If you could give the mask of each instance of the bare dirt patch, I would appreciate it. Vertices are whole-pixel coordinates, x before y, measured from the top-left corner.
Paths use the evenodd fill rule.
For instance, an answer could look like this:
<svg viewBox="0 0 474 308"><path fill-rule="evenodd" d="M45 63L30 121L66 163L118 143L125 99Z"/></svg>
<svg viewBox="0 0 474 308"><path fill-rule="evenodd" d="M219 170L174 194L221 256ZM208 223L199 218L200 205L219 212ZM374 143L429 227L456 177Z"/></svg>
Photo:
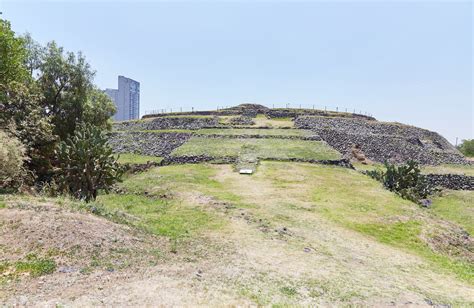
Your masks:
<svg viewBox="0 0 474 308"><path fill-rule="evenodd" d="M53 256L59 266L85 266L91 255L101 259L109 259L118 256L117 252L140 252L150 249L158 244L162 247L167 244L163 242L157 243L158 239L137 231L124 225L120 225L91 214L77 212L68 210L47 202L43 203L29 204L23 201L18 203L14 202L7 208L0 211L0 245L2 249L2 259L7 260L19 259L32 252ZM121 262L126 260L111 260Z"/></svg>
<svg viewBox="0 0 474 308"><path fill-rule="evenodd" d="M0 261L4 266L1 276L0 294L4 296L8 295L15 299L15 294L34 294L39 291L43 296L51 296L60 291L59 286L73 286L79 293L92 282L105 275L109 281L118 272L124 272L119 275L145 264L152 262L158 262L163 256L163 252L169 251L167 241L144 233L124 225L120 225L103 218L90 214L71 210L51 202L40 202L33 198L27 201L15 201L7 202L8 207L0 210ZM18 262L26 262L31 258L41 260L46 260L54 266L52 272L39 278L27 271L19 273L15 272Z"/></svg>
<svg viewBox="0 0 474 308"><path fill-rule="evenodd" d="M474 240L468 232L455 224L443 221L438 221L436 225L426 229L422 234L421 237L430 247L433 250L474 264Z"/></svg>

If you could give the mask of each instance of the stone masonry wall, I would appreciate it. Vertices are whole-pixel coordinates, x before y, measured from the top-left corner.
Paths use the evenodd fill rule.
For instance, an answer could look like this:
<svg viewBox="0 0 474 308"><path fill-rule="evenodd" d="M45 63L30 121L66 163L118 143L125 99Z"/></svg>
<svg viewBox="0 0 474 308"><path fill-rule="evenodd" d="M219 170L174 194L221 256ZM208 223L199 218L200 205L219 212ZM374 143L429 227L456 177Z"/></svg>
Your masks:
<svg viewBox="0 0 474 308"><path fill-rule="evenodd" d="M164 156L168 155L176 148L182 145L191 137L191 133L164 133L142 132L114 132L109 134L108 144L113 148L114 153L134 153L153 156Z"/></svg>
<svg viewBox="0 0 474 308"><path fill-rule="evenodd" d="M449 189L458 190L474 190L474 176L470 176L455 174L428 174L426 176L429 182L436 186L437 186Z"/></svg>
<svg viewBox="0 0 474 308"><path fill-rule="evenodd" d="M185 129L194 130L207 127L214 127L218 126L219 121L217 117L159 117L151 120L143 121L136 121L118 122L113 124L114 130L122 131L131 130L150 130L173 129Z"/></svg>
<svg viewBox="0 0 474 308"><path fill-rule="evenodd" d="M411 159L417 161L422 164L427 164L434 165L444 163L467 164L468 162L445 138L434 132L423 129L396 123L386 123L374 121L367 121L359 119L350 119L322 117L300 116L295 121L295 127L306 129L311 129L330 145L342 153L349 158L353 146L358 144L366 157L374 161L383 162L388 160L397 163L406 161Z"/></svg>
<svg viewBox="0 0 474 308"><path fill-rule="evenodd" d="M265 112L265 115L269 118L296 118L300 116L315 116L332 117L337 116L341 118L349 118L371 120L375 120L375 118L368 116L360 114L347 113L326 111L320 110L307 109L283 108L278 109L270 109Z"/></svg>

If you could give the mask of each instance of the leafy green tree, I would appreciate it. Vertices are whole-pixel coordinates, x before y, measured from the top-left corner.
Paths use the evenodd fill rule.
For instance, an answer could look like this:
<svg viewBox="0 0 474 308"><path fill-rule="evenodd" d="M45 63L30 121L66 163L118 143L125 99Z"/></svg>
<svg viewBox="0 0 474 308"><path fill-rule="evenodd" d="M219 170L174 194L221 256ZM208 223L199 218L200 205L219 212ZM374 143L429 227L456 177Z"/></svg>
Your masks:
<svg viewBox="0 0 474 308"><path fill-rule="evenodd" d="M29 72L30 76L33 76L34 74L40 67L45 50L46 49L34 40L28 32L23 37L24 43L26 50L26 60L25 64Z"/></svg>
<svg viewBox="0 0 474 308"><path fill-rule="evenodd" d="M8 21L0 19L0 128L7 131L16 137L26 146L27 167L37 175L39 181L49 180L53 174L53 165L57 164L54 159L54 150L58 142L74 135L77 123L87 123L102 129L110 128L109 118L115 113L115 107L110 98L97 88L93 83L94 73L81 53L75 54L70 52L66 52L53 41L44 48L34 41L28 33L23 37L16 37Z"/></svg>
<svg viewBox="0 0 474 308"><path fill-rule="evenodd" d="M64 140L75 131L76 123L88 123L100 127L107 127L107 120L115 113L115 107L110 99L105 95L101 95L94 85L93 82L94 73L81 53L75 54L71 52L66 52L54 42L50 42L46 47L41 64L39 66L39 74L38 83L40 90L43 95L42 106L54 125L54 134L59 136L60 140Z"/></svg>
<svg viewBox="0 0 474 308"><path fill-rule="evenodd" d="M15 34L11 29L10 23L6 20L0 19L0 85L7 85L12 82L25 82L29 77L28 71L25 65L25 62L27 54L24 44L24 40L15 36ZM5 93L0 92L0 98L2 102L5 100Z"/></svg>
<svg viewBox="0 0 474 308"><path fill-rule="evenodd" d="M474 157L474 139L468 139L466 140L462 140L462 142L458 147L459 151L465 155L466 156L470 157Z"/></svg>
<svg viewBox="0 0 474 308"><path fill-rule="evenodd" d="M113 184L120 180L124 170L119 164L113 154L111 149L107 144L107 139L104 135L102 130L95 126L88 124L79 125L73 136L72 134L66 141L60 141L57 151L57 156L59 163L58 183L61 190L77 198L88 202L96 199L99 190L109 191Z"/></svg>
<svg viewBox="0 0 474 308"><path fill-rule="evenodd" d="M54 152L55 143L57 139L53 134L52 127L48 117L45 117L42 109L39 104L42 95L32 85L28 86L23 83L12 82L6 86L0 85L0 91L8 94L7 98L0 106L0 127L9 131L21 141L26 147L26 155L30 158L27 162L27 167L43 180L50 176L52 167L51 162Z"/></svg>
<svg viewBox="0 0 474 308"><path fill-rule="evenodd" d="M26 42L24 39L16 37L14 32L11 30L9 22L0 19L0 129L8 131L22 142L26 147L26 155L31 158L27 161L28 167L36 173L44 175L51 169L50 159L54 149L54 142L55 138L52 133L52 127L48 118L44 116L44 112L40 105L41 95L27 68L28 51L25 46Z"/></svg>
<svg viewBox="0 0 474 308"><path fill-rule="evenodd" d="M109 130L111 129L111 117L116 111L116 107L112 102L109 96L99 89L95 87L90 90L87 101L84 107L83 120L85 123L89 123L101 128Z"/></svg>

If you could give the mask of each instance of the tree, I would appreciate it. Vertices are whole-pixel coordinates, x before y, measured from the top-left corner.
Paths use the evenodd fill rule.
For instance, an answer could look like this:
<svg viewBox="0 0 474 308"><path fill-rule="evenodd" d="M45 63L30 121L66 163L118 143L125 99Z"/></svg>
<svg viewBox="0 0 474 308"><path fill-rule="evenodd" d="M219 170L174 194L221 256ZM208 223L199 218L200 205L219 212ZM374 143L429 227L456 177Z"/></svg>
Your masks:
<svg viewBox="0 0 474 308"><path fill-rule="evenodd" d="M108 193L114 183L120 180L124 170L119 164L112 153L112 149L107 144L107 139L98 127L87 124L81 124L72 136L65 141L61 141L57 149L57 154L59 165L58 183L61 190L77 198L88 202L96 199L99 190L103 190Z"/></svg>
<svg viewBox="0 0 474 308"><path fill-rule="evenodd" d="M474 157L474 139L468 139L466 140L462 140L462 142L458 147L459 151L465 155L466 156L470 157Z"/></svg>
<svg viewBox="0 0 474 308"><path fill-rule="evenodd" d="M54 125L54 134L59 136L60 140L65 140L69 135L73 135L76 127L76 123L88 123L100 127L107 127L107 120L115 113L115 108L111 100L105 95L101 95L94 85L93 82L94 73L81 53L75 54L71 52L64 52L63 48L57 46L55 42L49 42L43 56L42 62L39 66L39 72L38 85L43 95L42 106Z"/></svg>
<svg viewBox="0 0 474 308"><path fill-rule="evenodd" d="M26 155L31 158L27 163L29 168L37 174L45 175L51 167L50 159L54 149L54 142L55 138L52 134L52 127L48 118L44 116L43 110L40 105L41 95L27 68L28 51L25 46L25 40L21 38L15 37L15 33L11 30L9 22L0 19L0 55L1 59L0 64L0 129L6 130L12 135L18 138L26 147Z"/></svg>
<svg viewBox="0 0 474 308"><path fill-rule="evenodd" d="M28 87L27 85L15 82L12 82L6 86L0 85L1 92L6 93L6 100L0 106L0 128L7 130L13 135L17 137L26 147L26 155L30 158L27 162L28 169L32 170L35 174L42 181L50 177L52 168L51 161L54 151L55 143L57 139L53 134L52 127L48 117L45 117L42 109L39 104L42 95L32 86Z"/></svg>
<svg viewBox="0 0 474 308"><path fill-rule="evenodd" d="M15 33L11 29L10 23L0 18L0 85L7 85L12 82L25 82L29 77L28 71L25 65L25 63L27 52L24 45L24 41L20 38L15 37ZM0 99L2 103L5 99L4 93L0 93Z"/></svg>
<svg viewBox="0 0 474 308"><path fill-rule="evenodd" d="M109 96L99 89L95 87L89 92L88 99L84 107L83 120L86 123L90 123L98 127L109 130L111 129L111 124L110 120L112 115L116 112L116 107L112 102Z"/></svg>
<svg viewBox="0 0 474 308"><path fill-rule="evenodd" d="M30 158L27 163L27 167L37 175L39 181L48 181L53 174L53 166L58 163L54 159L54 150L57 142L64 140L73 135L76 129L77 123L86 123L102 129L110 129L109 118L115 113L115 107L110 98L100 91L93 83L94 73L81 53L66 52L54 42L49 43L45 48L34 41L28 33L23 37L17 37L12 30L8 21L0 19L0 129L6 130L17 138L25 145L26 155Z"/></svg>
<svg viewBox="0 0 474 308"><path fill-rule="evenodd" d="M17 188L21 183L22 178L24 174L23 162L28 159L25 154L25 149L22 143L15 137L3 130L0 130L0 191L9 188Z"/></svg>
<svg viewBox="0 0 474 308"><path fill-rule="evenodd" d="M26 59L25 64L29 72L30 76L33 76L34 72L37 71L40 67L45 50L46 49L34 40L28 32L23 37L24 43L26 50Z"/></svg>

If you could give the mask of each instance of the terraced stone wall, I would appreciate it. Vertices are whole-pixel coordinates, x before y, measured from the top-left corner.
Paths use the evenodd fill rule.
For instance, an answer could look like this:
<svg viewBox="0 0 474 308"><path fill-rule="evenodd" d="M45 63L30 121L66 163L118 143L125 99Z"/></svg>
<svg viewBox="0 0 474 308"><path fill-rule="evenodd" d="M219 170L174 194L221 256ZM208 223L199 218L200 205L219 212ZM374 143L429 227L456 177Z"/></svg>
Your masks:
<svg viewBox="0 0 474 308"><path fill-rule="evenodd" d="M113 124L113 129L118 131L137 130L151 130L174 129L183 129L194 130L207 127L216 127L219 123L219 119L216 117L159 117L151 120L141 121L132 121L118 122Z"/></svg>
<svg viewBox="0 0 474 308"><path fill-rule="evenodd" d="M429 182L431 182L433 185L449 189L458 190L474 190L474 176L461 175L457 174L428 174L426 176Z"/></svg>
<svg viewBox="0 0 474 308"><path fill-rule="evenodd" d="M398 163L406 161L411 159L423 164L435 165L443 163L466 164L470 163L447 140L438 134L421 128L394 123L386 123L359 119L337 118L306 116L301 116L295 119L295 126L299 128L311 129L330 145L346 156L350 156L352 147L358 144L366 157L374 161L380 162L389 161Z"/></svg>
<svg viewBox="0 0 474 308"><path fill-rule="evenodd" d="M138 132L129 131L131 132L113 132L109 134L109 143L113 149L114 153L135 153L144 155L159 156L167 156L176 148L182 145L191 137L192 133L172 133Z"/></svg>
<svg viewBox="0 0 474 308"><path fill-rule="evenodd" d="M331 117L352 118L357 119L376 120L372 117L360 114L339 112L325 111L321 110L305 109L300 109L288 108L286 109L271 109L267 110L264 114L269 118L296 118L302 116L314 116Z"/></svg>

